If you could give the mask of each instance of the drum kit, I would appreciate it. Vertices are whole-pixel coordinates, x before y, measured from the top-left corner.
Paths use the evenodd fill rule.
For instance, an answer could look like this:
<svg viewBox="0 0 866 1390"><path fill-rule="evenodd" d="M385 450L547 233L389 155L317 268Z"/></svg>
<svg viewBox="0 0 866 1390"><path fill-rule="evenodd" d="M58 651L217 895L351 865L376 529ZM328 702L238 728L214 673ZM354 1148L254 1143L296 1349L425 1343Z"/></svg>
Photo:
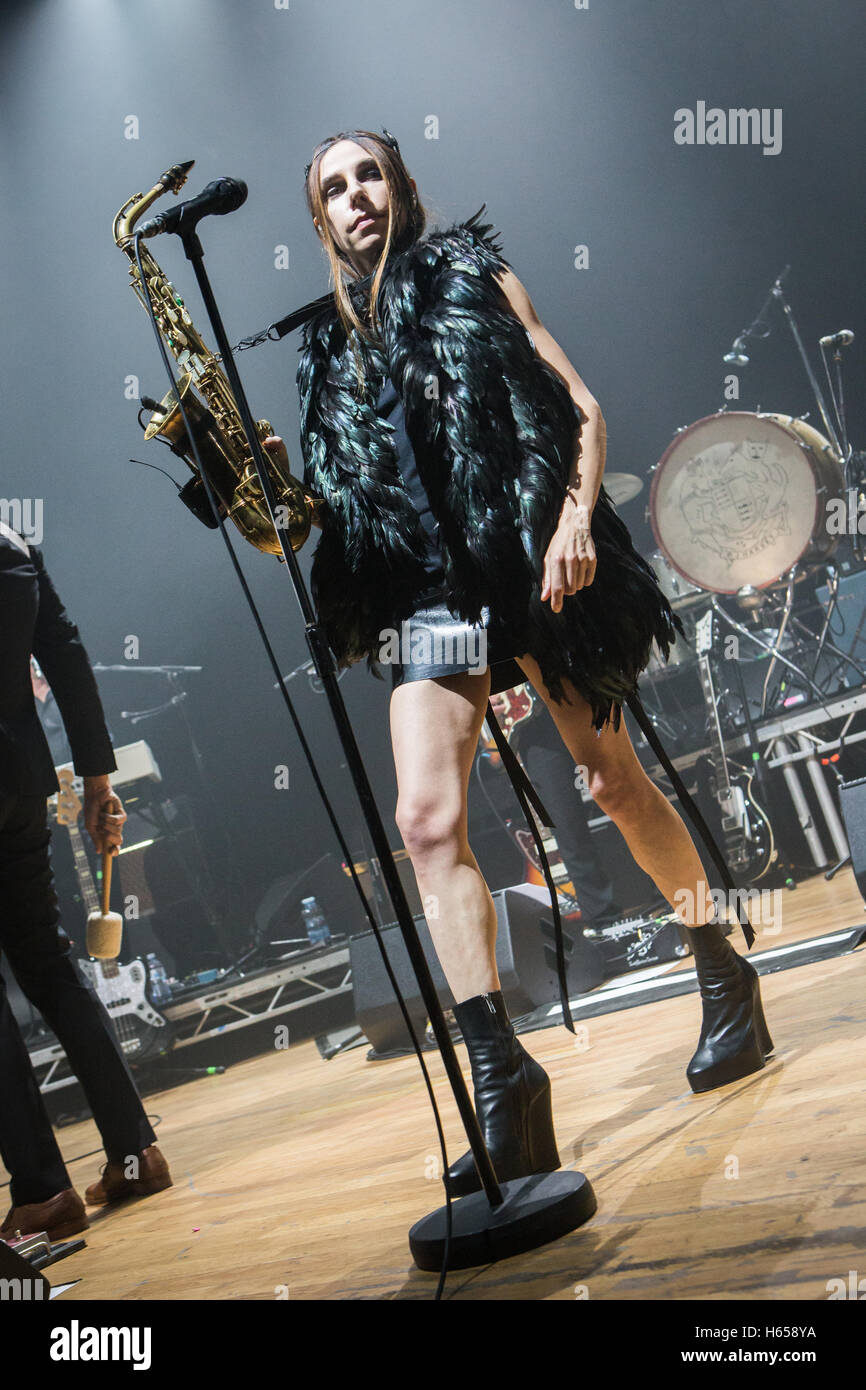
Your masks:
<svg viewBox="0 0 866 1390"><path fill-rule="evenodd" d="M694 770L717 815L727 858L739 882L750 882L786 864L764 809L775 800L765 769L780 766L815 866L829 862L814 832L806 796L790 763L803 757L842 865L846 841L816 761L815 745L822 741L804 730L824 724L837 705L848 721L839 736L840 748L855 707L866 706L866 457L847 440L840 353L855 337L846 329L819 340L832 406L830 413L782 289L787 267L774 283L756 320L736 339L723 361L736 367L748 366L747 340L770 335L764 315L771 302L779 304L791 329L817 404L822 431L801 415L726 407L677 430L667 450L653 467L646 515L657 546L646 558L684 630L665 659L656 647L640 685L650 718L678 742L687 762L698 748ZM605 487L615 506L624 507L643 491L642 479L629 473L605 476ZM731 754L744 749L744 765ZM836 380L826 354L831 349Z"/></svg>
<svg viewBox="0 0 866 1390"><path fill-rule="evenodd" d="M725 408L679 429L658 462L650 468L651 484L646 514L658 548L647 556L662 590L682 622L687 636L677 638L666 663L656 649L646 671L651 682L699 664L694 639L696 623L709 606L715 610L720 638L726 631L755 635L746 657L756 655L791 674L806 643L813 677L824 649L834 650L828 638L841 558L843 570L866 569L866 455L852 450L847 437L841 379L841 349L854 341L849 329L819 340L834 409L831 416L782 290L787 267L775 282L757 319L735 341L724 362L748 366L747 339L769 336L764 314L772 300L781 305L805 366L826 432L822 433L803 416ZM798 597L816 588L802 580L828 580L829 601L820 633L812 634L791 616L809 605ZM606 474L605 487L615 506L624 507L641 493L644 482L634 474ZM825 350L834 349L835 387ZM811 697L826 694L811 681ZM842 515L850 520L846 528L834 523ZM765 690L760 712L766 715L768 694Z"/></svg>
<svg viewBox="0 0 866 1390"><path fill-rule="evenodd" d="M794 584L823 571L837 552L843 537L828 523L835 514L826 506L831 499L845 506L845 466L831 442L804 419L780 414L723 410L680 429L658 463L653 467L647 515L658 547L647 557L662 591L685 625L687 638L678 637L667 662L655 651L647 671L655 677L698 662L693 643L694 613L711 603L724 614L726 597L749 615L761 614L763 631L777 618L780 652L785 641L786 615L793 604ZM635 498L644 486L636 475L614 474L604 484L617 507Z"/></svg>

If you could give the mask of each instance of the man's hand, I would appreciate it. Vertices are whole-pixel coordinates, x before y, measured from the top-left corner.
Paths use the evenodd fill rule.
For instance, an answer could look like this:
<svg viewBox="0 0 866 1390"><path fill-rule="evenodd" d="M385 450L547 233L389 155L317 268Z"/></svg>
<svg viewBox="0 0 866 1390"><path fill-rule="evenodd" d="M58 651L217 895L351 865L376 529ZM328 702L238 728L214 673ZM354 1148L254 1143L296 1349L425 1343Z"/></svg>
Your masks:
<svg viewBox="0 0 866 1390"><path fill-rule="evenodd" d="M561 611L564 596L573 594L594 581L597 559L590 529L590 508L584 503L576 500L570 491L564 505L558 525L545 556L541 597L542 601L549 599L553 613Z"/></svg>
<svg viewBox="0 0 866 1390"><path fill-rule="evenodd" d="M495 715L500 719L506 714L506 702L502 693L498 693L490 696L490 703Z"/></svg>
<svg viewBox="0 0 866 1390"><path fill-rule="evenodd" d="M86 828L98 853L108 853L116 855L122 843L123 837L122 829L127 817L121 801L111 786L109 776L84 776L84 818Z"/></svg>
<svg viewBox="0 0 866 1390"><path fill-rule="evenodd" d="M31 656L30 663L31 683L34 696L42 703L44 704L50 693L50 688L33 657Z"/></svg>

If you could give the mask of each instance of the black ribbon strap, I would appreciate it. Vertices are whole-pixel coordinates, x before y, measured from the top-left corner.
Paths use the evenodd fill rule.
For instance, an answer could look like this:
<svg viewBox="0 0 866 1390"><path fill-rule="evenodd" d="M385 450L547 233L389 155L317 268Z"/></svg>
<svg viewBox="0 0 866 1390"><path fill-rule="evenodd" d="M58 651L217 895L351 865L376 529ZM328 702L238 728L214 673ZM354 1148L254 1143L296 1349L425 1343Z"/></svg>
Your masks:
<svg viewBox="0 0 866 1390"><path fill-rule="evenodd" d="M320 311L326 308L332 308L336 302L333 290L295 310L287 316L271 325L266 334L274 340L278 340L282 338L293 329L313 317Z"/></svg>
<svg viewBox="0 0 866 1390"><path fill-rule="evenodd" d="M333 291L329 292L293 311L288 315L255 334L240 340L233 348L233 352L247 350L268 341L279 341L295 328L312 318L322 310L335 307L335 299Z"/></svg>
<svg viewBox="0 0 866 1390"><path fill-rule="evenodd" d="M527 803L531 803L543 825L553 828L554 824L526 773L509 744L488 701L487 722L534 840L551 902L554 926L557 972L563 1020L566 1027L574 1034L575 1030L570 1009L564 947L563 929L557 893L541 835Z"/></svg>
<svg viewBox="0 0 866 1390"><path fill-rule="evenodd" d="M698 831L730 897L736 902L738 918L748 947L753 946L755 935L742 904L729 868L699 809L667 755L636 691L627 699L627 703L647 741L668 775L679 801Z"/></svg>

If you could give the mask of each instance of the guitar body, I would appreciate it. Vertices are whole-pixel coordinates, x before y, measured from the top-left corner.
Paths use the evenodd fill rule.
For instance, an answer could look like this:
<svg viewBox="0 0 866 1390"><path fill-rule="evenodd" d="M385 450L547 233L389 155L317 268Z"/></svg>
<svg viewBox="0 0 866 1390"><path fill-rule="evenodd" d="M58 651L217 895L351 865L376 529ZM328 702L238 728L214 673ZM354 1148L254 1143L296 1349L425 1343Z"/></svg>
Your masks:
<svg viewBox="0 0 866 1390"><path fill-rule="evenodd" d="M754 773L737 770L730 777L731 803L719 798L719 807L722 814L722 829L729 847L728 862L733 872L741 876L748 882L757 881L767 873L777 857L772 828L768 817L756 800L752 791ZM727 830L728 817L726 812L730 803L730 822L735 828L733 839L729 840Z"/></svg>
<svg viewBox="0 0 866 1390"><path fill-rule="evenodd" d="M698 761L704 763L703 773L719 816L726 860L732 873L748 885L765 875L778 857L771 826L765 811L759 806L752 793L754 774L731 762L726 753L712 667L716 617L710 607L696 623L695 636L699 674L707 708L710 756Z"/></svg>
<svg viewBox="0 0 866 1390"><path fill-rule="evenodd" d="M506 736L509 740L511 733L515 727L529 718L534 712L537 698L527 683L521 685L502 692L501 697L506 703L506 710L502 722Z"/></svg>
<svg viewBox="0 0 866 1390"><path fill-rule="evenodd" d="M546 886L541 869L539 857L532 835L528 830L514 829L509 822L509 830L515 842L527 861L525 882L537 886ZM548 834L544 841L553 880L558 892L572 898L576 897L574 886L565 876L567 873L554 838Z"/></svg>
<svg viewBox="0 0 866 1390"><path fill-rule="evenodd" d="M537 697L527 683L501 692L498 698L504 702L505 709L499 720L506 742L510 743L511 737L516 727L534 715L537 703ZM492 766L498 765L499 759L495 741L485 719L479 744L487 753Z"/></svg>
<svg viewBox="0 0 866 1390"><path fill-rule="evenodd" d="M139 958L127 965L96 960L81 960L77 963L91 982L109 1014L125 1055L130 1062L136 1062L167 1051L171 1044L171 1030L166 1020L153 1006L150 995L150 976L146 963ZM117 973L106 975L105 967L113 964Z"/></svg>

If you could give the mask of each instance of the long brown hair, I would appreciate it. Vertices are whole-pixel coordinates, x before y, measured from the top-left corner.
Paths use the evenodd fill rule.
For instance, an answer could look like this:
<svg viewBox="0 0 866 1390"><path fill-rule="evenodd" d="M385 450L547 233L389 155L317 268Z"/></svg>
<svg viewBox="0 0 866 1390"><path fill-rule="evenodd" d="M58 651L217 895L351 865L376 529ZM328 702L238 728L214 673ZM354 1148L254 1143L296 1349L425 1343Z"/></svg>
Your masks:
<svg viewBox="0 0 866 1390"><path fill-rule="evenodd" d="M316 146L305 176L305 197L310 216L318 221L333 280L336 309L349 341L353 343L359 387L364 383L360 355L354 346L360 338L372 343L378 341L379 324L377 298L388 258L391 253L402 251L421 236L427 226L427 212L412 188L408 171L393 137L389 140L368 130L349 130L327 137ZM345 253L335 244L320 184L319 171L323 156L331 146L343 140L352 141L367 150L377 164L386 184L388 193L388 223L386 239L372 278L369 297L370 311L369 323L358 315L348 291L351 282L362 278Z"/></svg>

